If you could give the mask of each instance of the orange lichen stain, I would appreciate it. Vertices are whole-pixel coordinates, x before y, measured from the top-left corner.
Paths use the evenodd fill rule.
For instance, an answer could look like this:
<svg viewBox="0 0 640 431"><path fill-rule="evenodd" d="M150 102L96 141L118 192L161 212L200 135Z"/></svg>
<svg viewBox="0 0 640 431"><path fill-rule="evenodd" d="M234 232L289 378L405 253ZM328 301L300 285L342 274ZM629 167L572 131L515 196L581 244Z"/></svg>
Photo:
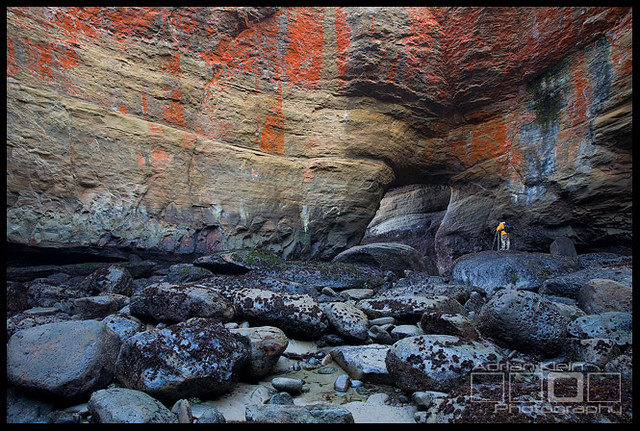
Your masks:
<svg viewBox="0 0 640 431"><path fill-rule="evenodd" d="M7 77L11 76L16 73L18 69L15 63L14 58L15 54L13 45L13 41L11 38L7 38Z"/></svg>
<svg viewBox="0 0 640 431"><path fill-rule="evenodd" d="M262 128L260 140L260 150L262 151L283 154L284 152L284 117L281 111L276 110L275 114L266 117Z"/></svg>
<svg viewBox="0 0 640 431"><path fill-rule="evenodd" d="M338 73L339 77L344 77L347 70L347 57L346 52L350 44L350 28L347 23L347 15L343 7L335 7L335 22L334 26L335 28L337 51L336 60Z"/></svg>
<svg viewBox="0 0 640 431"><path fill-rule="evenodd" d="M142 154L141 150L139 148L138 151L138 168L143 171L146 165L146 161Z"/></svg>
<svg viewBox="0 0 640 431"><path fill-rule="evenodd" d="M170 8L128 7L89 7L81 8L83 13L77 15L86 21L91 23L93 27L106 30L110 36L118 42L122 44L132 37L151 38L155 36L155 32L150 29L156 28L156 23L164 28L166 21L166 14L170 12Z"/></svg>
<svg viewBox="0 0 640 431"><path fill-rule="evenodd" d="M181 148L185 150L191 150L195 148L195 146L197 139L195 135L193 134L187 134L182 137Z"/></svg>
<svg viewBox="0 0 640 431"><path fill-rule="evenodd" d="M128 112L126 106L122 105L121 104L118 108L118 111L122 113L123 114L127 114Z"/></svg>
<svg viewBox="0 0 640 431"><path fill-rule="evenodd" d="M172 55L160 57L160 66L162 70L168 73L177 77L181 77L181 71L180 60L181 56L180 52L176 52Z"/></svg>
<svg viewBox="0 0 640 431"><path fill-rule="evenodd" d="M321 70L324 35L323 27L324 15L324 9L310 8L295 8L288 16L287 35L289 42L284 55L285 66L284 70L288 81L299 85L306 84L314 88L320 78Z"/></svg>
<svg viewBox="0 0 640 431"><path fill-rule="evenodd" d="M164 140L165 136L165 133L163 128L156 125L150 122L147 123L149 133L151 136L156 138L160 138L160 140Z"/></svg>
<svg viewBox="0 0 640 431"><path fill-rule="evenodd" d="M161 168L159 169L166 168L170 164L172 160L172 156L161 148L157 147L151 150L150 155L150 163L153 168Z"/></svg>
<svg viewBox="0 0 640 431"><path fill-rule="evenodd" d="M180 89L176 89L170 90L168 86L165 86L165 91L171 92L170 101L164 105L163 112L163 120L171 124L181 127L185 127L184 114L184 108L182 102L181 103L182 95Z"/></svg>
<svg viewBox="0 0 640 431"><path fill-rule="evenodd" d="M457 140L450 143L452 155L456 156L466 168L490 159L498 157L506 154L504 143L509 142L507 138L507 126L499 119L495 119L475 125L470 128L470 138Z"/></svg>
<svg viewBox="0 0 640 431"><path fill-rule="evenodd" d="M152 115L152 112L151 107L147 99L147 94L143 91L141 94L141 99L143 114L148 116Z"/></svg>

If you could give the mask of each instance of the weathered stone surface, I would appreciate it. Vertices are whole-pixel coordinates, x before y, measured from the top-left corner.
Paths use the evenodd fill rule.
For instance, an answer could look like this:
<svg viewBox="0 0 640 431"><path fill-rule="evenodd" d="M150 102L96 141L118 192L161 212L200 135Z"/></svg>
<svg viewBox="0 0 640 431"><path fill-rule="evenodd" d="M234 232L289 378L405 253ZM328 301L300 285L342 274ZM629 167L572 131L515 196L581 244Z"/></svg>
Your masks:
<svg viewBox="0 0 640 431"><path fill-rule="evenodd" d="M323 405L296 406L292 405L265 404L263 405L257 405L247 406L245 413L247 422L272 423L322 423L326 424L337 423L354 423L353 415L347 410L339 406Z"/></svg>
<svg viewBox="0 0 640 431"><path fill-rule="evenodd" d="M613 280L605 279L591 279L580 288L577 296L578 306L588 314L597 314L612 311L627 312L632 313L633 296L631 287Z"/></svg>
<svg viewBox="0 0 640 431"><path fill-rule="evenodd" d="M573 243L569 238L563 237L558 237L551 243L549 251L551 255L556 256L560 256L577 257L577 253L575 247Z"/></svg>
<svg viewBox="0 0 640 431"><path fill-rule="evenodd" d="M410 246L404 244L390 243L372 243L364 245L353 247L337 255L332 261L336 262L357 263L371 265L380 269L394 271L399 275L404 274L404 270L420 271L424 270L424 264L422 260L422 256L417 250Z"/></svg>
<svg viewBox="0 0 640 431"><path fill-rule="evenodd" d="M102 267L88 276L77 288L88 292L91 294L110 293L121 294L129 297L133 291L133 287L132 278L128 270L122 265L114 264Z"/></svg>
<svg viewBox="0 0 640 431"><path fill-rule="evenodd" d="M517 251L484 251L463 256L456 260L453 266L452 275L454 282L479 287L489 294L493 293L495 289L503 287L531 290L538 290L546 280L556 275L577 269L577 264L574 259L561 257L543 253L533 253Z"/></svg>
<svg viewBox="0 0 640 431"><path fill-rule="evenodd" d="M119 337L103 323L93 320L84 320L43 324L16 332L7 342L7 380L17 386L57 397L72 398L85 396L96 390L106 387L113 379L115 361L120 345Z"/></svg>
<svg viewBox="0 0 640 431"><path fill-rule="evenodd" d="M394 344L387 353L386 365L395 385L406 391L421 391L425 390L448 391L462 384L475 367L488 364L496 364L502 359L502 355L493 346L475 341L464 341L458 337L447 335L425 335L401 339Z"/></svg>
<svg viewBox="0 0 640 431"><path fill-rule="evenodd" d="M495 226L502 216L515 222L514 247L524 250L547 250L552 239L564 235L584 248L596 243L618 246L631 244L632 11L630 7L455 8L441 7L360 8L356 7L252 8L11 8L7 12L7 239L13 243L47 246L130 247L178 252L209 253L246 247L264 248L286 256L330 258L359 243L387 188L415 184L449 188L450 200L434 237L438 271L447 272L457 256L490 248Z"/></svg>
<svg viewBox="0 0 640 431"><path fill-rule="evenodd" d="M375 318L387 316L402 320L418 321L424 312L431 312L458 313L462 314L466 313L463 306L454 299L443 295L430 296L418 295L397 295L394 288L375 297L358 301L355 305L366 313L369 318Z"/></svg>
<svg viewBox="0 0 640 431"><path fill-rule="evenodd" d="M283 330L287 335L296 336L307 339L319 336L328 328L328 322L317 301L309 295L274 292L263 289L255 289L245 288L235 292L233 303L237 313L244 318L258 322L262 324L275 326Z"/></svg>
<svg viewBox="0 0 640 431"><path fill-rule="evenodd" d="M555 303L540 295L533 292L513 290L504 290L499 292L482 307L477 319L477 327L484 337L490 337L502 346L525 352L536 353L549 357L558 353L564 342L567 335L567 325L570 320Z"/></svg>
<svg viewBox="0 0 640 431"><path fill-rule="evenodd" d="M262 377L268 374L277 362L281 355L288 347L289 341L283 331L275 327L262 326L264 327L239 328L229 329L231 333L244 340L248 346L249 354L248 365L248 376L253 379Z"/></svg>
<svg viewBox="0 0 640 431"><path fill-rule="evenodd" d="M353 379L388 384L392 382L387 369L385 361L389 346L380 344L370 344L361 346L340 346L333 348L330 352L331 356L349 375Z"/></svg>
<svg viewBox="0 0 640 431"><path fill-rule="evenodd" d="M570 322L567 328L568 333L573 336L583 339L588 338L604 338L612 340L617 344L623 346L632 344L632 314L623 312L605 312L605 313L582 316Z"/></svg>
<svg viewBox="0 0 640 431"><path fill-rule="evenodd" d="M177 417L166 407L159 401L144 392L136 390L124 388L111 388L97 391L92 394L89 400L88 407L93 417L93 420L98 423L178 423Z"/></svg>
<svg viewBox="0 0 640 431"><path fill-rule="evenodd" d="M596 279L609 279L623 284L631 288L633 283L632 268L630 267L603 267L587 268L567 274L559 274L544 281L540 289L540 293L563 296L576 299L582 287L591 280Z"/></svg>
<svg viewBox="0 0 640 431"><path fill-rule="evenodd" d="M228 301L217 291L208 287L191 284L158 283L149 286L137 292L131 297L130 304L131 314L143 320L174 323L184 321L193 317L216 318L226 322L233 317L235 312L232 304Z"/></svg>
<svg viewBox="0 0 640 431"><path fill-rule="evenodd" d="M369 321L367 315L360 309L348 303L342 302L332 302L323 305L323 311L332 327L340 334L351 340L358 342L363 342L367 340L368 334Z"/></svg>
<svg viewBox="0 0 640 431"><path fill-rule="evenodd" d="M124 342L115 363L115 375L124 386L146 392L158 399L175 401L184 398L224 393L232 387L237 377L236 373L248 358L248 349L240 342L216 319L194 318L186 321L160 329L151 330L135 335Z"/></svg>

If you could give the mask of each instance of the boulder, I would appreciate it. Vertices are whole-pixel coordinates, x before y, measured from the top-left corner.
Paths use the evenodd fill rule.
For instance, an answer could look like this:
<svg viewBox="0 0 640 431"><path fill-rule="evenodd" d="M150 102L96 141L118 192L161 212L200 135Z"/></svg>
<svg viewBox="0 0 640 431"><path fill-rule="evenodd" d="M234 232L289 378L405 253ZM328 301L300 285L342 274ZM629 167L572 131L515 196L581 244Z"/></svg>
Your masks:
<svg viewBox="0 0 640 431"><path fill-rule="evenodd" d="M282 329L288 336L306 339L318 337L328 328L327 320L318 303L313 297L303 294L293 294L269 291L264 289L245 288L237 291L233 298L233 304L238 315L242 318L263 325L271 325Z"/></svg>
<svg viewBox="0 0 640 431"><path fill-rule="evenodd" d="M622 283L608 279L591 279L580 288L577 296L578 306L588 314L599 314L605 312L615 311L632 313L633 296L631 287Z"/></svg>
<svg viewBox="0 0 640 431"><path fill-rule="evenodd" d="M496 364L503 359L502 354L492 345L475 341L466 341L456 336L444 335L424 335L402 339L393 344L386 355L386 366L395 385L403 390L411 392L429 390L447 392L464 383L475 367L491 364Z"/></svg>
<svg viewBox="0 0 640 431"><path fill-rule="evenodd" d="M538 290L548 278L573 270L578 269L575 259L542 253L535 253L519 251L486 251L465 255L457 259L453 264L452 275L454 282L478 287L484 290L489 295L499 288L511 288L527 290Z"/></svg>
<svg viewBox="0 0 640 431"><path fill-rule="evenodd" d="M116 378L126 387L143 391L163 401L169 400L173 402L182 398L209 396L226 392L236 383L237 372L249 357L248 349L216 319L193 318L183 322L163 328L138 333L124 342L117 358L115 369Z"/></svg>
<svg viewBox="0 0 640 431"><path fill-rule="evenodd" d="M94 422L101 423L178 423L177 416L159 401L142 391L124 388L110 388L96 391L91 396L88 403L88 408Z"/></svg>
<svg viewBox="0 0 640 431"><path fill-rule="evenodd" d="M131 314L143 320L172 323L183 321L193 317L215 318L225 321L230 320L234 315L234 310L232 306L218 291L209 287L191 284L175 284L162 282L150 285L132 295L130 302Z"/></svg>
<svg viewBox="0 0 640 431"><path fill-rule="evenodd" d="M125 265L119 264L112 264L104 266L87 276L80 284L78 288L91 294L108 293L113 293L129 296L133 293L133 280Z"/></svg>
<svg viewBox="0 0 640 431"><path fill-rule="evenodd" d="M403 275L405 270L422 271L425 269L422 258L422 254L412 247L404 244L394 243L372 243L353 247L338 254L333 260L335 262L340 262L371 265L382 270L389 270L394 272L398 275Z"/></svg>
<svg viewBox="0 0 640 431"><path fill-rule="evenodd" d="M106 324L114 333L116 333L122 342L139 332L144 331L145 326L142 321L133 316L123 313L115 313L109 315L102 319L102 322Z"/></svg>
<svg viewBox="0 0 640 431"><path fill-rule="evenodd" d="M169 266L168 274L164 277L164 281L171 283L188 283L197 281L209 277L213 276L213 272L205 268L193 265L193 264L182 263Z"/></svg>
<svg viewBox="0 0 640 431"><path fill-rule="evenodd" d="M465 315L458 314L431 312L427 312L422 315L420 322L423 329L426 334L435 334L454 335L466 340L475 340L479 338L479 334L474 325Z"/></svg>
<svg viewBox="0 0 640 431"><path fill-rule="evenodd" d="M247 422L272 423L323 423L327 424L336 423L354 423L353 415L347 410L339 406L326 405L320 404L304 406L290 405L265 404L263 405L257 405L247 406L245 412Z"/></svg>
<svg viewBox="0 0 640 431"><path fill-rule="evenodd" d="M95 320L78 320L44 324L21 330L12 335L7 344L7 379L13 384L19 387L47 394L54 397L71 398L80 398L96 390L106 387L113 379L115 362L120 346L120 338L103 323Z"/></svg>
<svg viewBox="0 0 640 431"><path fill-rule="evenodd" d="M549 295L557 295L576 299L583 285L593 279L607 279L619 282L632 288L633 276L631 267L593 267L580 270L567 274L559 274L544 281L539 292Z"/></svg>
<svg viewBox="0 0 640 431"><path fill-rule="evenodd" d="M252 379L260 378L268 374L277 362L281 355L287 348L289 341L283 331L276 327L262 326L261 327L239 328L228 329L228 330L246 344L249 351L249 358L247 362L248 373L248 377Z"/></svg>
<svg viewBox="0 0 640 431"><path fill-rule="evenodd" d="M550 254L553 256L558 256L577 257L577 252L573 243L569 238L565 237L558 237L551 243L550 248Z"/></svg>
<svg viewBox="0 0 640 431"><path fill-rule="evenodd" d="M617 344L621 346L627 346L632 344L632 331L633 321L631 313L621 312L605 312L605 313L582 316L570 322L567 327L567 330L570 335L581 339L596 338L603 338L612 340Z"/></svg>
<svg viewBox="0 0 640 431"><path fill-rule="evenodd" d="M201 267L217 274L245 274L252 270L265 268L280 263L282 259L274 255L267 253L249 249L238 250L216 253L199 257L192 263L197 267Z"/></svg>
<svg viewBox="0 0 640 431"><path fill-rule="evenodd" d="M565 340L569 319L556 304L543 296L530 291L502 290L492 297L482 308L477 318L477 327L483 336L492 338L499 345L527 353L536 353L545 356L551 356L558 353Z"/></svg>
<svg viewBox="0 0 640 431"><path fill-rule="evenodd" d="M368 335L369 321L366 314L358 308L348 303L342 302L332 302L323 304L323 310L333 328L341 335L350 340L361 343L367 341Z"/></svg>
<svg viewBox="0 0 640 431"><path fill-rule="evenodd" d="M356 307L364 311L369 318L376 318L389 316L399 320L412 321L414 322L419 320L423 313L428 312L436 312L466 314L464 307L454 299L447 296L440 295L434 296L412 295L395 295L394 289L392 289L372 298L361 300L356 303Z"/></svg>
<svg viewBox="0 0 640 431"><path fill-rule="evenodd" d="M117 312L121 308L116 298L108 295L99 295L95 296L77 298L73 300L73 313L77 318L84 319L102 319L113 313Z"/></svg>
<svg viewBox="0 0 640 431"><path fill-rule="evenodd" d="M563 353L567 360L573 362L585 362L596 365L603 370L606 364L615 358L620 355L620 350L616 342L610 339L600 338L588 338L584 339L568 338L563 348Z"/></svg>
<svg viewBox="0 0 640 431"><path fill-rule="evenodd" d="M391 384L392 380L389 375L385 361L389 347L388 345L378 344L367 344L369 345L355 346L348 345L335 347L329 351L332 359L344 369L352 379L374 383Z"/></svg>

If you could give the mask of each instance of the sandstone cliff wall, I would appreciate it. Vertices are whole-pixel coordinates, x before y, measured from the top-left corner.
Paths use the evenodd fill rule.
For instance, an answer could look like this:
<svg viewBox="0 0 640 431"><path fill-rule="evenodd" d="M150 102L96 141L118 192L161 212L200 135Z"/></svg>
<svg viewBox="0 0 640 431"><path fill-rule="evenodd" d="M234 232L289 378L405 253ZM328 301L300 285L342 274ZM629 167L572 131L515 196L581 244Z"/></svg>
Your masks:
<svg viewBox="0 0 640 431"><path fill-rule="evenodd" d="M631 137L632 15L629 8L7 8L7 241L42 246L114 246L188 253L252 246L278 252L287 257L328 258L360 242L387 189L414 183L450 187L450 201L435 238L439 270L447 270L455 256L490 246L492 225L501 217L509 217L520 230L520 249L539 249L560 233L580 244L618 244L631 241Z"/></svg>

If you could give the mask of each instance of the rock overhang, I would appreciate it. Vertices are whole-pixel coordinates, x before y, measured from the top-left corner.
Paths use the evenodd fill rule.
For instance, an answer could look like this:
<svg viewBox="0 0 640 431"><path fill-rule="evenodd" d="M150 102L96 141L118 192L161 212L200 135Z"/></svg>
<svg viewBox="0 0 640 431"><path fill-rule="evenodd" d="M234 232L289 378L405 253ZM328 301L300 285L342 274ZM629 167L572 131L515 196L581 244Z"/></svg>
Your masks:
<svg viewBox="0 0 640 431"><path fill-rule="evenodd" d="M578 242L608 241L613 221L608 214L623 201L622 237L630 237L630 149L612 147L630 133L631 9L623 8L31 8L8 9L8 196L9 240L35 244L129 245L182 252L251 246L266 247L290 256L327 257L358 243L383 194L390 186L415 183L451 184L453 201L439 237L443 263L478 246L477 229L486 227L497 212L522 213L524 202L531 215L521 225L543 225L521 243L536 248L557 230L572 230ZM461 236L456 208L475 204L482 214ZM582 209L595 195L602 202L592 211ZM26 118L44 118L42 132ZM95 154L112 163L95 167ZM114 175L107 172L116 162L123 166ZM48 202L48 210L38 209L37 200Z"/></svg>

